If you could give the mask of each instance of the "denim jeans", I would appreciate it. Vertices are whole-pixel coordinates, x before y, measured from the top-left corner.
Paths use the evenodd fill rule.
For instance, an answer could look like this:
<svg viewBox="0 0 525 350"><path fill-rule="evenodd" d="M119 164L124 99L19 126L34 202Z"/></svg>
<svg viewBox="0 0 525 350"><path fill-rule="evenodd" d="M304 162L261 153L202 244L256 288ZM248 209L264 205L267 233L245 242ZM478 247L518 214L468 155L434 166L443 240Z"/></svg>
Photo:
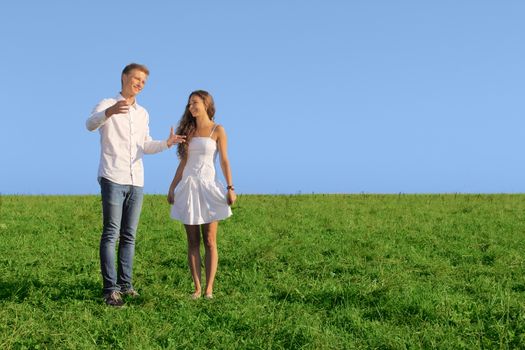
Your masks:
<svg viewBox="0 0 525 350"><path fill-rule="evenodd" d="M135 236L139 220L143 199L143 188L137 186L116 184L104 178L99 178L101 189L103 216L103 230L100 242L100 253L101 271L103 282L103 292L107 293L132 289L132 273L135 244ZM118 252L118 270L115 269L115 248L117 239L119 241Z"/></svg>

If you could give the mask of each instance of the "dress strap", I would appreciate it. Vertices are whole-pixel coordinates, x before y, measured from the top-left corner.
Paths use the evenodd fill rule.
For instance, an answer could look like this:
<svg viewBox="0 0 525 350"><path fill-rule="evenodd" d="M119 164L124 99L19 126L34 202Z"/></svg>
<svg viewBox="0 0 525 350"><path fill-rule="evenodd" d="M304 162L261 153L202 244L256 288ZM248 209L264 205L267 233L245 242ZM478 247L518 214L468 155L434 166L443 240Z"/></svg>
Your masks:
<svg viewBox="0 0 525 350"><path fill-rule="evenodd" d="M218 125L219 124L215 124L213 127L211 132L209 136L210 138L212 136L215 130Z"/></svg>

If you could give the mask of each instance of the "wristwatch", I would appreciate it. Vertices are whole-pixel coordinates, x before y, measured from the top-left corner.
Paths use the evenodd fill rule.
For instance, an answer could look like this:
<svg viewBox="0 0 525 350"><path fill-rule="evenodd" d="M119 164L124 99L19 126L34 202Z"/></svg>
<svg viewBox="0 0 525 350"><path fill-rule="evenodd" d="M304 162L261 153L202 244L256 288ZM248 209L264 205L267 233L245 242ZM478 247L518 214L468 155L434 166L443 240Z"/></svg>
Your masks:
<svg viewBox="0 0 525 350"><path fill-rule="evenodd" d="M228 190L236 191L235 190L233 185L232 185L230 185L225 188Z"/></svg>

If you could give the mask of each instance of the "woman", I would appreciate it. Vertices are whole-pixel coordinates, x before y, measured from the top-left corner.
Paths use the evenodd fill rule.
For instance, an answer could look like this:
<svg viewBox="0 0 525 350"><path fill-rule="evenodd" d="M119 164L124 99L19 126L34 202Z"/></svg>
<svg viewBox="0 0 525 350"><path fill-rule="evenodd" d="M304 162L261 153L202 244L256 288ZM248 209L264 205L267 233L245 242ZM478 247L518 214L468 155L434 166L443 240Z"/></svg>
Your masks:
<svg viewBox="0 0 525 350"><path fill-rule="evenodd" d="M178 154L180 162L168 192L168 202L172 204L171 217L183 223L187 234L188 244L188 261L195 288L192 298L197 299L201 297L201 270L200 239L201 229L205 248L205 260L206 282L204 297L208 299L213 298L213 285L218 263L218 257L216 239L219 220L223 220L232 215L230 207L236 200L227 152L227 137L224 128L214 122L215 107L212 96L207 92L200 89L191 93L186 108L177 128L177 134L187 136L187 142L178 146ZM225 190L220 182L216 179L214 162L217 152L220 156L220 164L227 186Z"/></svg>

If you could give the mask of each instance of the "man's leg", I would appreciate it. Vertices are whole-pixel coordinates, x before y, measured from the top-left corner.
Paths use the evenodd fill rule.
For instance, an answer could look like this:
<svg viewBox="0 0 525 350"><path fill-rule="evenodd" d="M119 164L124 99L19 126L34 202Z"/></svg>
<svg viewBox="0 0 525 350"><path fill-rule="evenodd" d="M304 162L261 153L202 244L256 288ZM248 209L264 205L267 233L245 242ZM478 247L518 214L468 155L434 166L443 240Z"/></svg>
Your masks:
<svg viewBox="0 0 525 350"><path fill-rule="evenodd" d="M100 181L102 199L103 215L103 231L100 242L100 253L101 271L103 282L103 291L106 296L114 291L119 292L119 287L117 284L117 279L115 267L115 244L119 234L123 205L125 197L125 186L116 184L102 177Z"/></svg>
<svg viewBox="0 0 525 350"><path fill-rule="evenodd" d="M143 199L143 187L129 186L129 191L124 204L120 233L118 271L117 283L122 292L133 291L132 278L134 251L135 251L135 238L141 211Z"/></svg>

